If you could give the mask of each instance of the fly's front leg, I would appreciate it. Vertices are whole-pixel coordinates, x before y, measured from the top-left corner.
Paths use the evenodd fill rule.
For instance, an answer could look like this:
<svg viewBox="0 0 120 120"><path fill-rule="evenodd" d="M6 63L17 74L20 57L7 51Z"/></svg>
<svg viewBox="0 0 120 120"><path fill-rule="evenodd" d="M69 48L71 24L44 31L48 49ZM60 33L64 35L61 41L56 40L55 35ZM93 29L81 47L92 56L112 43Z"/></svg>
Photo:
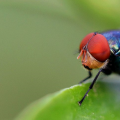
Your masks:
<svg viewBox="0 0 120 120"><path fill-rule="evenodd" d="M83 83L84 82L93 76L92 75L92 74L90 70L88 72L88 77L87 77L78 83L79 84Z"/></svg>
<svg viewBox="0 0 120 120"><path fill-rule="evenodd" d="M101 68L97 74L89 87L89 88L83 97L78 103L80 104L78 105L81 105L88 93L93 87L93 86L95 83L100 73L101 71L102 73L102 69Z"/></svg>

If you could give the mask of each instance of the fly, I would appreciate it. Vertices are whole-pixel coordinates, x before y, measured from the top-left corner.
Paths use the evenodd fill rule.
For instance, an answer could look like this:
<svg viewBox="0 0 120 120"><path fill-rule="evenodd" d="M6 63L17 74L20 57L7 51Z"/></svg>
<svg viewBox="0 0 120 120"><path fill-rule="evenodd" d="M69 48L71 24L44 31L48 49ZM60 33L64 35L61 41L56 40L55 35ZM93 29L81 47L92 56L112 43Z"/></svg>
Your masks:
<svg viewBox="0 0 120 120"><path fill-rule="evenodd" d="M97 79L101 72L107 75L109 75L114 72L115 73L120 74L120 30L112 30L110 31L109 31L98 33L97 32L91 33L85 36L81 42L79 47L79 51L80 53L77 58L77 59L81 58L81 60L83 67L87 69L88 71L89 76L80 82L81 83L82 83L92 77L92 72L91 74L92 69L94 69L98 68L99 70L97 74L93 80L87 91L83 97L79 102L79 105L81 105L89 91L92 89Z"/></svg>

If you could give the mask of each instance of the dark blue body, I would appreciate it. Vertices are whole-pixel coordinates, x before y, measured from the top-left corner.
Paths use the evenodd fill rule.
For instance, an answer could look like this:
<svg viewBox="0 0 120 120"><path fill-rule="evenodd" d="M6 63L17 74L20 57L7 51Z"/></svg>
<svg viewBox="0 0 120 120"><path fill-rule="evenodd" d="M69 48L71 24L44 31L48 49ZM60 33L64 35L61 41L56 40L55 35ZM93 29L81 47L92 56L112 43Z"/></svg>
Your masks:
<svg viewBox="0 0 120 120"><path fill-rule="evenodd" d="M107 66L106 67L103 72L106 74L112 74L110 73L114 72L118 74L120 74L120 30L110 30L112 31L108 31L100 33L101 35L102 33L103 37L104 35L107 40L108 41L111 53L109 60L109 62Z"/></svg>

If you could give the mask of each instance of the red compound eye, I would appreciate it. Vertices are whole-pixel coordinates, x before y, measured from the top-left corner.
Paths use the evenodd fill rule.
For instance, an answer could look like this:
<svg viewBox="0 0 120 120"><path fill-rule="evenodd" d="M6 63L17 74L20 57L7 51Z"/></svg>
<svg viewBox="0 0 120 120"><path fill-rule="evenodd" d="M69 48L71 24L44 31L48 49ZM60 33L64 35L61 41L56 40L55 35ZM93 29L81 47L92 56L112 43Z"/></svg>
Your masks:
<svg viewBox="0 0 120 120"><path fill-rule="evenodd" d="M95 33L91 33L87 35L83 38L83 39L80 44L79 50L82 50L83 48L93 36L94 34Z"/></svg>
<svg viewBox="0 0 120 120"><path fill-rule="evenodd" d="M109 45L106 38L102 35L97 33L95 34L96 33L91 33L87 35L82 41L80 45L80 48L79 48L81 51L86 44L86 46L90 54L97 60L101 62L103 62L109 58L110 54L110 50Z"/></svg>

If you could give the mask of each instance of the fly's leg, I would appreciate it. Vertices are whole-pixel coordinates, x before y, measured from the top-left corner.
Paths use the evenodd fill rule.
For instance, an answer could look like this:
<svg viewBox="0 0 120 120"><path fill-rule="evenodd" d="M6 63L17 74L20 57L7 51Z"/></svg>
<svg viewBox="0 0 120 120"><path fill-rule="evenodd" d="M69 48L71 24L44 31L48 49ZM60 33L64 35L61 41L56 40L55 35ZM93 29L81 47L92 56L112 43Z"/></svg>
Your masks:
<svg viewBox="0 0 120 120"><path fill-rule="evenodd" d="M87 77L78 83L79 84L83 83L84 82L90 78L92 77L92 75L91 71L88 71L88 77Z"/></svg>
<svg viewBox="0 0 120 120"><path fill-rule="evenodd" d="M79 104L80 105L81 105L89 91L93 88L93 86L97 79L99 75L102 70L101 68L95 77L93 81L89 87L88 91L86 92L82 99L78 102Z"/></svg>

